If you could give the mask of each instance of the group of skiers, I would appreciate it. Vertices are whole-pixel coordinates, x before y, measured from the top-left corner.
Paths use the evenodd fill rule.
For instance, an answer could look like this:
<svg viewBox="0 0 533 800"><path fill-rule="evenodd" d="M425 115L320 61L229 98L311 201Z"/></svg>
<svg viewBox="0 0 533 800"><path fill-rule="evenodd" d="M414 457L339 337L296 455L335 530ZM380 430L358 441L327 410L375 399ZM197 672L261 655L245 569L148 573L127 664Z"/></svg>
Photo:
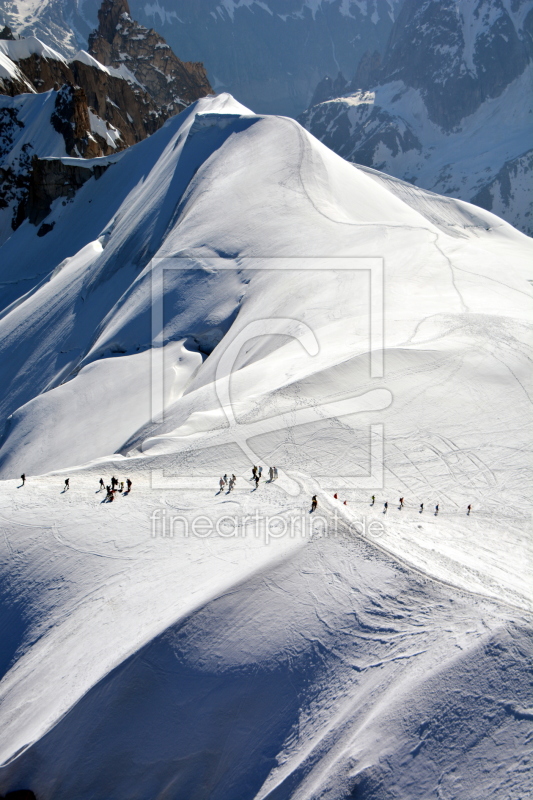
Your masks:
<svg viewBox="0 0 533 800"><path fill-rule="evenodd" d="M126 494L131 493L132 482L129 478L125 481L120 481L113 475L109 485L104 485L104 481L101 477L99 483L101 492L105 487L107 493L104 502L113 502L115 494L118 491L122 493L126 484ZM236 484L237 477L233 474L228 478L228 474L224 474L219 480L220 494L228 485L228 493L232 491ZM253 465L252 470L252 476L250 480L254 481L257 489L261 478L263 470L262 466ZM277 467L270 466L269 469L269 482L272 482L278 478L278 472ZM313 495L311 503L311 511L315 511L318 504L317 495ZM70 489L69 478L66 478L63 493ZM404 497L399 497L399 502L398 511L404 507ZM439 504L435 504L434 516L438 516L439 510ZM385 515L388 510L388 501L385 501L383 511ZM467 507L467 515L470 515L473 506L470 503ZM371 506L374 506L376 501L375 495L371 495ZM25 485L26 479L25 473L21 474L22 485ZM424 509L424 503L420 503L419 513L423 513ZM338 493L334 493L333 498L338 500ZM345 499L342 504L347 505L347 501Z"/></svg>
<svg viewBox="0 0 533 800"><path fill-rule="evenodd" d="M404 506L404 497L400 497L399 500L398 510L401 510ZM434 515L438 517L439 511L439 504L435 504ZM383 511L383 513L387 513L388 509L388 501L385 501ZM375 495L371 495L371 504L369 505L374 506L376 500ZM472 505L470 503L467 507L467 515L470 515L472 509ZM419 513L423 513L424 509L424 503L421 503L419 507ZM337 493L333 495L334 499L338 499ZM348 505L346 501L344 501L344 505Z"/></svg>
<svg viewBox="0 0 533 800"><path fill-rule="evenodd" d="M233 473L229 479L227 474L223 474L225 475L220 478L219 485L220 489L219 490L220 494L223 491L225 486L228 486L228 492L231 492L235 486L237 478Z"/></svg>
<svg viewBox="0 0 533 800"><path fill-rule="evenodd" d="M100 477L99 484L99 492L105 488L107 494L104 502L113 502L115 494L118 491L122 493L129 494L132 488L132 482L129 478L125 481L120 481L114 476L112 476L109 485L105 485L104 480ZM70 478L65 478L63 493L70 489ZM26 482L26 476L24 472L21 476L22 484L24 486ZM125 491L125 486L127 487Z"/></svg>
<svg viewBox="0 0 533 800"><path fill-rule="evenodd" d="M232 491L235 486L237 478L233 473L229 479L227 474L224 474L219 481L219 493L223 492L225 487L228 486L228 493ZM252 468L252 477L249 479L255 481L255 487L257 488L262 477L263 467L254 465ZM278 478L278 472L277 467L270 466L269 469L269 482L272 482Z"/></svg>
<svg viewBox="0 0 533 800"><path fill-rule="evenodd" d="M99 481L100 488L99 491L103 490L105 486L106 492L106 497L104 502L113 502L116 492L128 494L131 492L132 482L129 478L125 481L120 481L113 475L109 485L105 485L102 477ZM125 492L125 484L127 488Z"/></svg>

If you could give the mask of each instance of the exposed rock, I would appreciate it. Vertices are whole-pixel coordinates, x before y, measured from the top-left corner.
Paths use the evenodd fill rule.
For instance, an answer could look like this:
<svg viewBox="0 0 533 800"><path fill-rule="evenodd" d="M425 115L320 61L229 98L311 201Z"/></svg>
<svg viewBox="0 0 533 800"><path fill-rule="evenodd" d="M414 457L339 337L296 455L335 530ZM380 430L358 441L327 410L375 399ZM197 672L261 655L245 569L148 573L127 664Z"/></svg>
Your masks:
<svg viewBox="0 0 533 800"><path fill-rule="evenodd" d="M502 217L512 214L515 226L529 235L533 237L533 205L531 199L531 188L533 180L533 150L530 150L522 155L505 163L494 178L472 197L472 202Z"/></svg>
<svg viewBox="0 0 533 800"><path fill-rule="evenodd" d="M79 87L74 87L70 84L64 84L56 95L55 110L51 116L51 123L55 130L61 133L64 139L67 153L72 156L78 156L95 157L102 154L100 150L107 145L103 140L98 141L95 135L90 135L90 123L87 103L84 91Z"/></svg>
<svg viewBox="0 0 533 800"><path fill-rule="evenodd" d="M131 19L127 0L104 0L98 13L99 27L89 38L89 52L104 65L116 68L126 67L153 98L159 108L168 116L175 114L197 99L213 93L203 64L199 62L182 62L173 52L165 40L152 29L148 29Z"/></svg>
<svg viewBox="0 0 533 800"><path fill-rule="evenodd" d="M330 76L325 76L316 88L311 101L311 106L324 102L330 99L338 97L348 91L349 83L340 71L335 79L331 79Z"/></svg>
<svg viewBox="0 0 533 800"><path fill-rule="evenodd" d="M88 105L96 114L121 132L123 148L142 140L159 128L168 117L168 113L162 113L150 96L137 85L133 91L132 85L125 79L112 75L107 71L89 65L80 60L75 59L69 64L59 60L49 59L33 53L29 58L20 60L17 65L22 74L20 81L0 81L0 94L7 94L11 96L28 91L42 92L57 89L65 83L80 87L84 90Z"/></svg>
<svg viewBox="0 0 533 800"><path fill-rule="evenodd" d="M159 129L168 117L163 114L151 97L138 86L133 87L128 81L92 67L79 60L75 60L70 63L75 82L84 89L89 107L93 109L98 116L120 131L124 143L127 147L142 140Z"/></svg>
<svg viewBox="0 0 533 800"><path fill-rule="evenodd" d="M97 59L82 51L69 62L34 37L12 46L7 42L1 46L9 77L0 82L0 91L13 97L19 93L56 91L55 106L49 120L51 127L63 137L66 154L74 157L93 158L109 155L142 140L159 129L168 118L199 98L212 92L202 64L181 62L158 34L139 25L130 18L127 0L104 0L99 13L99 27L91 37L92 50ZM0 114L0 209L10 208L10 223L4 224L4 236L10 225L15 230L27 216L33 224L39 225L49 212L54 199L61 196L69 197L95 172L78 167L70 167L59 161L51 162L36 157L49 155L35 149L33 140L25 143L9 155L17 128L25 127L15 108L4 108ZM42 225L38 233L43 236L50 228ZM4 38L15 39L9 30Z"/></svg>
<svg viewBox="0 0 533 800"><path fill-rule="evenodd" d="M110 164L78 164L74 165L65 163L59 158L41 159L34 157L32 161L32 169L30 175L28 196L24 211L26 216L32 224L39 225L50 212L53 201L60 197L68 199L73 197L78 189L92 177L99 178ZM52 228L42 226L38 235L43 235Z"/></svg>
<svg viewBox="0 0 533 800"><path fill-rule="evenodd" d="M6 25L0 32L0 39L7 40L15 40L16 37L14 35L11 29Z"/></svg>
<svg viewBox="0 0 533 800"><path fill-rule="evenodd" d="M34 53L29 57L16 61L17 66L24 74L33 87L36 92L43 92L60 86L65 83L74 83L75 81L71 70L65 61L57 59L45 58L38 54Z"/></svg>
<svg viewBox="0 0 533 800"><path fill-rule="evenodd" d="M380 54L377 50L373 52L367 50L360 61L350 87L351 91L366 90L371 89L379 80L382 63Z"/></svg>

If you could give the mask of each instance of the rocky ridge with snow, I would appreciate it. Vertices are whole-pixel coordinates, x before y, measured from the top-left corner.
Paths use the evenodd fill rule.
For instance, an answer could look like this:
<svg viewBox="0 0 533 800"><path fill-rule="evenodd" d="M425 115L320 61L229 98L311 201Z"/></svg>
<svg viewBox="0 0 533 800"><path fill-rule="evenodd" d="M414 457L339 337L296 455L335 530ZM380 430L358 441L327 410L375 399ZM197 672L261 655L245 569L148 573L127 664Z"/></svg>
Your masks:
<svg viewBox="0 0 533 800"><path fill-rule="evenodd" d="M519 0L510 4L497 0L464 3L406 0L394 26L384 58L375 58L371 70L360 69L351 83L339 75L335 82L322 81L314 97L320 101L301 116L300 121L323 142L350 161L370 166L437 192L472 201L498 213L525 232L533 233L531 201L526 187L531 178L532 92L532 53L533 5L530 0Z"/></svg>
<svg viewBox="0 0 533 800"><path fill-rule="evenodd" d="M167 73L163 79L166 87L163 91L149 79L153 72L143 73L155 95L148 90L119 58L119 67L106 66L84 50L68 60L35 37L19 38L6 29L0 41L0 92L6 96L0 99L0 240L27 218L40 225L57 197L69 198L95 172L90 168L35 160L41 157L65 155L92 159L116 153L152 134L173 114L178 112L194 99L211 91L200 65L183 65L158 35L149 31L151 44L159 52L164 50ZM113 41L116 25L123 25L128 4L107 2L103 7L100 26L93 39L97 50L102 47L107 35ZM134 54L139 46L140 27L128 17L127 30L119 33L120 46L129 48L129 66L134 68ZM175 91L176 71L187 71L187 87L179 103ZM44 104L32 95L51 92L51 101ZM38 115L41 127L32 122L32 134L27 136L26 125ZM50 137L60 133L65 146L58 140L51 145ZM47 224L40 227L43 235L51 229Z"/></svg>

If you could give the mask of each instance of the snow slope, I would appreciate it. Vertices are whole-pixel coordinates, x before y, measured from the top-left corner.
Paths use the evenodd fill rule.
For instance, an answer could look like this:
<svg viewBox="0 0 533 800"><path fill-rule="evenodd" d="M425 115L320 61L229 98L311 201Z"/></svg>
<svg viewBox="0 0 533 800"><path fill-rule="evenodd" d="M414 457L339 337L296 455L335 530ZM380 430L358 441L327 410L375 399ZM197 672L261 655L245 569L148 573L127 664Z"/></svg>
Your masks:
<svg viewBox="0 0 533 800"><path fill-rule="evenodd" d="M0 791L29 787L41 798L336 798L523 797L529 789L525 762L531 715L525 696L531 602L528 481L531 472L529 369L531 297L531 240L488 212L344 162L290 119L257 116L226 95L200 100L83 186L70 203L52 208L53 229L41 239L25 221L0 249L0 408L6 423L0 451L4 632ZM102 504L97 479L113 474L134 479L132 493ZM277 464L281 478L251 491L250 464ZM234 493L216 493L223 472L239 476ZM318 515L308 515L311 494L319 495ZM13 477L29 474L25 487Z"/></svg>

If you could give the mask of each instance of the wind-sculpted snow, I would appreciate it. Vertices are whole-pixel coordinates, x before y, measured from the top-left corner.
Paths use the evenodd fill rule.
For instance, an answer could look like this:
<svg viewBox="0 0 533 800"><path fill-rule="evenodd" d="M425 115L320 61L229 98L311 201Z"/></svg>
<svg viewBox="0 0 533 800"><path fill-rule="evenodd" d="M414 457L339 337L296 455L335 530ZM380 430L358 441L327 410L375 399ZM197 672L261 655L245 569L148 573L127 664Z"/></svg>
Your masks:
<svg viewBox="0 0 533 800"><path fill-rule="evenodd" d="M531 599L529 579L530 386L531 240L491 213L344 162L291 119L257 116L226 95L200 100L85 183L68 203L56 203L45 221L54 227L43 238L25 221L0 248L0 407L5 427L0 450L1 581L4 615L0 792L26 786L44 800L129 798L304 799L523 798L527 792L526 750L531 714L525 698ZM105 503L97 481L132 478L134 488ZM238 476L234 490L218 489L222 474ZM256 490L250 480L253 463L266 468ZM277 465L280 479L266 481L268 465ZM318 512L309 514L311 496L318 497Z"/></svg>

